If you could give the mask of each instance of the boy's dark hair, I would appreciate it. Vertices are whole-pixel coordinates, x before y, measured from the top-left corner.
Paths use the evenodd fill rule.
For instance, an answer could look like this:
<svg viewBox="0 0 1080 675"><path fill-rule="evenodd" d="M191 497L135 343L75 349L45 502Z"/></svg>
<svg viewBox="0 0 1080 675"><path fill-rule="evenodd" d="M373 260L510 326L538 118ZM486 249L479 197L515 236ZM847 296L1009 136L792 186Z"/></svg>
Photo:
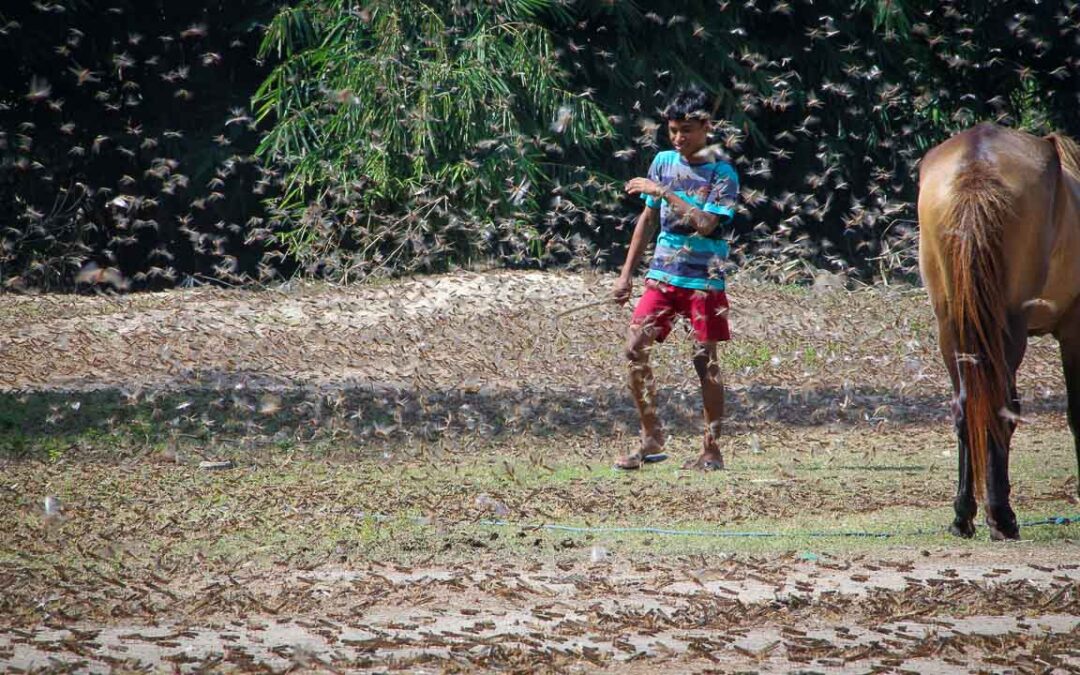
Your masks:
<svg viewBox="0 0 1080 675"><path fill-rule="evenodd" d="M688 87L677 92L670 100L662 112L662 117L668 121L677 121L694 119L704 121L712 120L713 114L713 101L711 96L697 87Z"/></svg>

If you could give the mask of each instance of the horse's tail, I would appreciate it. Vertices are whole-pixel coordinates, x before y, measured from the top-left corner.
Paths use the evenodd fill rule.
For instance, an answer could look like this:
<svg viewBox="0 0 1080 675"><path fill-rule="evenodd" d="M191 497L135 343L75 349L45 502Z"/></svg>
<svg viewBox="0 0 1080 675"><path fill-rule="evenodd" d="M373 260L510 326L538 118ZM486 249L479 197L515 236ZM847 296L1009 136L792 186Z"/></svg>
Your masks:
<svg viewBox="0 0 1080 675"><path fill-rule="evenodd" d="M1003 234L1006 222L1012 212L1008 189L990 165L976 161L957 174L952 191L952 202L943 231L943 250L951 276L949 316L957 350L955 356L967 433L969 453L976 496L981 500L984 495L990 441L1006 442L1006 424L1001 412L1007 405L1007 368L1004 349L1005 311L1004 245Z"/></svg>

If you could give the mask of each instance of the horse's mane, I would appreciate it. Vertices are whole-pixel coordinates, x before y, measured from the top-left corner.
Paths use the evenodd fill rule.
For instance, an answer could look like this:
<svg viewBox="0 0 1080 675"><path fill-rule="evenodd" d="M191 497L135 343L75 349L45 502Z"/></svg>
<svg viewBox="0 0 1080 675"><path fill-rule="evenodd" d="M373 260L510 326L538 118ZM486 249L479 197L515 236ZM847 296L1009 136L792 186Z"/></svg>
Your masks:
<svg viewBox="0 0 1080 675"><path fill-rule="evenodd" d="M1080 145L1071 138L1061 133L1056 132L1044 137L1054 144L1062 167L1069 176L1075 180L1080 181Z"/></svg>

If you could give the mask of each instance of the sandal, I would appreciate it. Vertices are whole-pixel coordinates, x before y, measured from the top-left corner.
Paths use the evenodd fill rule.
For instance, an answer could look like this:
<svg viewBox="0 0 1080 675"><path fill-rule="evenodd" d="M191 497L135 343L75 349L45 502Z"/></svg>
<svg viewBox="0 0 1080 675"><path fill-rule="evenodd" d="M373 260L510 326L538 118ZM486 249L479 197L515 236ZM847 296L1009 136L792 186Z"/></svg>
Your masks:
<svg viewBox="0 0 1080 675"><path fill-rule="evenodd" d="M614 468L621 470L636 470L642 468L643 464L648 464L662 462L668 459L668 454L661 452L642 455L639 453L621 458L615 462Z"/></svg>

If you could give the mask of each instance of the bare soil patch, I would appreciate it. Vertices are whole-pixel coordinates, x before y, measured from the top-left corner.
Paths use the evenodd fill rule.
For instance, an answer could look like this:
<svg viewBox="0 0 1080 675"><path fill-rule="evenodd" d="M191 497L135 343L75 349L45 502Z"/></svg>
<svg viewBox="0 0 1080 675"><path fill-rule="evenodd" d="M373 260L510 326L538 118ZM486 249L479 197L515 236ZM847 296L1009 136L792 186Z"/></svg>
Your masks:
<svg viewBox="0 0 1080 675"><path fill-rule="evenodd" d="M821 672L860 672L901 667L918 672L962 672L983 667L1070 671L1080 666L1079 565L1058 560L1052 552L1026 550L1022 554L984 555L978 563L943 552L909 562L887 558L821 561L732 559L704 568L649 564L571 563L522 567L485 559L484 564L413 568L372 566L364 570L327 567L300 573L247 572L172 585L180 610L161 620L52 623L0 634L0 648L11 668L71 665L102 673L116 666L134 668L314 669L327 671L366 668L435 672L447 669L499 667L563 670L689 669L716 668L780 672L799 667ZM208 599L232 587L242 588L263 611L203 613Z"/></svg>

